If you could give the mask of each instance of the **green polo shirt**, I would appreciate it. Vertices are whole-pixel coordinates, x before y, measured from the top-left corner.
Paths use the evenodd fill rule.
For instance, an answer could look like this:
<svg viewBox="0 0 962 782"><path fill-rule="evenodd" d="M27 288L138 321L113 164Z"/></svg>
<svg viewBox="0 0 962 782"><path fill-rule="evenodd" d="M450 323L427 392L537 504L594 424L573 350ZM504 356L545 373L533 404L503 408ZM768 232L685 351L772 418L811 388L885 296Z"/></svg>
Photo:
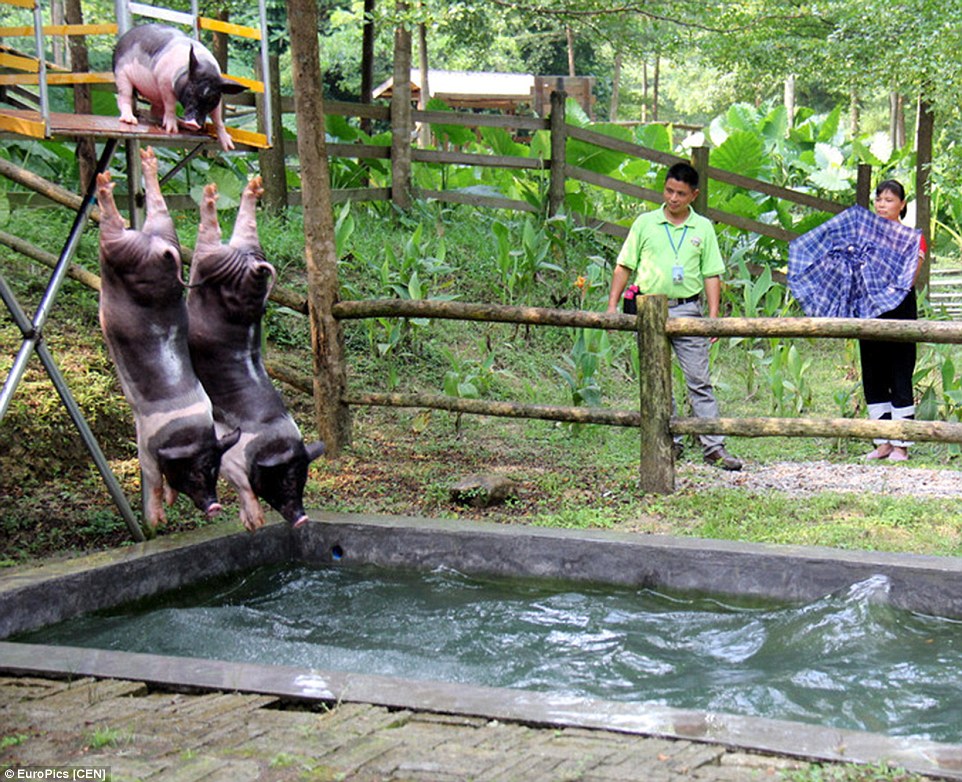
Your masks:
<svg viewBox="0 0 962 782"><path fill-rule="evenodd" d="M666 295L670 298L685 298L702 293L705 277L721 276L725 268L712 222L689 208L689 216L682 225L676 226L669 221L663 207L640 215L633 223L616 260L617 264L637 271L634 282L642 293ZM676 265L683 268L683 281L679 284L673 283L673 269Z"/></svg>

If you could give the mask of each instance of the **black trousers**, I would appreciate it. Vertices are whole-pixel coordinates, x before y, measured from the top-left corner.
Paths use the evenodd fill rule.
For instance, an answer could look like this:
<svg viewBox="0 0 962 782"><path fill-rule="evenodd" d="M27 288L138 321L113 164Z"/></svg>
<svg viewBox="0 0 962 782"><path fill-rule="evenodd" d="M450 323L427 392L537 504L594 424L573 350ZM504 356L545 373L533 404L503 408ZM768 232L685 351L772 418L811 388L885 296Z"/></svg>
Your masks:
<svg viewBox="0 0 962 782"><path fill-rule="evenodd" d="M863 390L867 405L890 403L893 409L908 408L914 406L914 391L912 379L916 362L917 346L912 342L890 342L859 340ZM896 308L879 316L884 319L917 320L917 305L914 287ZM889 414L882 418L891 418Z"/></svg>

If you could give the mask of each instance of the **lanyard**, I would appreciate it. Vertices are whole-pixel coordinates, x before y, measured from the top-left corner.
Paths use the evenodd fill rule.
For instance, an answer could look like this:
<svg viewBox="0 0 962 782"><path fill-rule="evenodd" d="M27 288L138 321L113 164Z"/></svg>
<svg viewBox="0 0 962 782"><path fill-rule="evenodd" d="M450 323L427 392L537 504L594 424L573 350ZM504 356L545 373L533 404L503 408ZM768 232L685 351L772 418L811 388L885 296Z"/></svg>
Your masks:
<svg viewBox="0 0 962 782"><path fill-rule="evenodd" d="M685 238L689 228L686 224L677 247L673 239L672 233L667 222L663 223L665 231L674 254L676 262L678 261L679 253L684 245Z"/></svg>

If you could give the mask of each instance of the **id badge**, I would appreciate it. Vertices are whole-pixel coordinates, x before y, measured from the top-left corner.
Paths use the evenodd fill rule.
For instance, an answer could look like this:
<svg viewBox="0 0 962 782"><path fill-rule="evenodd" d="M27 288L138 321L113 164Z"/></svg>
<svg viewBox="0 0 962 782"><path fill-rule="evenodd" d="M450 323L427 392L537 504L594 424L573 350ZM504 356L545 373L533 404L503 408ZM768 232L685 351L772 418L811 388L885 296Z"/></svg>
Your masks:
<svg viewBox="0 0 962 782"><path fill-rule="evenodd" d="M672 268L672 283L677 286L683 284L684 280L684 267L680 265L674 265Z"/></svg>

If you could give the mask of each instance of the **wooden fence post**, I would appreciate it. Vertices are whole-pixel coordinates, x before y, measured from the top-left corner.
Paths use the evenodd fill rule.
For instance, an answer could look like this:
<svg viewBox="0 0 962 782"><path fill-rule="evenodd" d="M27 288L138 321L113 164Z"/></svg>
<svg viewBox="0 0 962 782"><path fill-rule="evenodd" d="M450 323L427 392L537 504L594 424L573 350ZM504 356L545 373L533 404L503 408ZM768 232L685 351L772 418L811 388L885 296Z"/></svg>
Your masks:
<svg viewBox="0 0 962 782"><path fill-rule="evenodd" d="M565 183L566 135L565 101L567 96L564 91L552 91L550 95L550 146L551 150L549 192L549 217L557 214L562 208L564 204Z"/></svg>
<svg viewBox="0 0 962 782"><path fill-rule="evenodd" d="M671 354L665 326L668 315L667 297L646 295L638 298L637 321L637 335L639 354L640 418L640 487L643 492L664 494L674 492L674 464L670 423L672 408L671 369Z"/></svg>
<svg viewBox="0 0 962 782"><path fill-rule="evenodd" d="M708 173L709 161L709 148L705 146L692 148L692 164L699 176L699 190L698 195L693 205L696 212L702 215L706 215L708 207L708 193L709 177Z"/></svg>
<svg viewBox="0 0 962 782"><path fill-rule="evenodd" d="M871 187L872 167L870 164L860 163L857 168L856 197L856 204L869 208L871 196Z"/></svg>
<svg viewBox="0 0 962 782"><path fill-rule="evenodd" d="M270 101L272 110L271 136L273 141L272 146L259 152L259 165L264 187L264 205L267 212L275 215L282 214L288 205L288 196L283 133L281 98L280 91L279 58L276 54L271 54L268 59L270 94L266 95L257 95L259 122L263 123L263 118L267 115L261 104L265 101ZM258 79L263 80L261 61L259 58L255 63ZM268 128L261 126L261 132L266 133Z"/></svg>
<svg viewBox="0 0 962 782"><path fill-rule="evenodd" d="M391 127L392 131L391 160L392 177L391 194L392 201L399 209L408 209L411 204L412 136L411 75L411 34L402 21L395 29L395 33L393 82L391 104ZM403 10L402 4L398 3L398 11Z"/></svg>

